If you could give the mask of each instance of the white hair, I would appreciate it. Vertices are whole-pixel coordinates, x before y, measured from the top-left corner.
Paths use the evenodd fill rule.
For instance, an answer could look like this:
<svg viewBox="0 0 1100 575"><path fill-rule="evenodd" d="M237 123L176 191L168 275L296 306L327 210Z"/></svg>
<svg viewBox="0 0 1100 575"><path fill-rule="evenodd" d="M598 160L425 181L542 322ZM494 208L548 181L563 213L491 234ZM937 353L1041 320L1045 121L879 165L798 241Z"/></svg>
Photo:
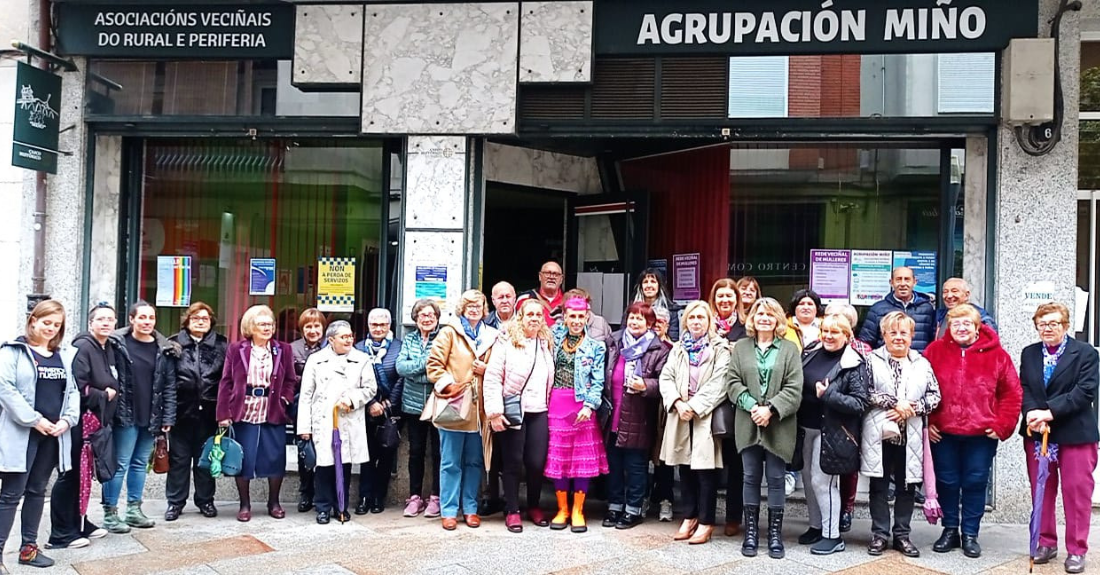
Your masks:
<svg viewBox="0 0 1100 575"><path fill-rule="evenodd" d="M349 331L353 331L349 322L344 320L338 320L329 324L326 331L326 338L330 339L336 336L339 331L346 328Z"/></svg>
<svg viewBox="0 0 1100 575"><path fill-rule="evenodd" d="M385 308L373 308L368 315L368 323L380 323L384 321L388 326L391 323L392 319L390 311Z"/></svg>

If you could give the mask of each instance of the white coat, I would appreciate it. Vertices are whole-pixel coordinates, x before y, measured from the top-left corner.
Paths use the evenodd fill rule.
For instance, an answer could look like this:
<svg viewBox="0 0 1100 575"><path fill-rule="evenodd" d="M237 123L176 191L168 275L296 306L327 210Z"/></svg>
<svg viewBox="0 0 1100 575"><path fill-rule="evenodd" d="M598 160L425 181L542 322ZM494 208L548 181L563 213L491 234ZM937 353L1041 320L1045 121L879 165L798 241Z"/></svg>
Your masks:
<svg viewBox="0 0 1100 575"><path fill-rule="evenodd" d="M333 409L340 400L347 399L353 408L349 411L341 411L339 415L339 431L342 444L341 453L343 463L364 463L369 461L365 407L378 391L371 359L368 355L354 348L344 356L338 356L330 345L309 357L304 370L301 384L297 427L299 434L310 433L316 450L318 466L325 467L335 465L333 446Z"/></svg>
<svg viewBox="0 0 1100 575"><path fill-rule="evenodd" d="M722 441L711 437L711 415L716 407L728 396L728 373L731 354L729 344L723 337L710 336L710 353L701 366L700 377L695 395L689 399L690 367L687 353L680 343L675 344L671 351L659 378L659 387L666 419L664 433L661 439L660 459L669 465L688 465L695 470L719 469L723 467L721 449ZM680 419L673 405L678 400L685 401L697 415L690 421L686 422Z"/></svg>

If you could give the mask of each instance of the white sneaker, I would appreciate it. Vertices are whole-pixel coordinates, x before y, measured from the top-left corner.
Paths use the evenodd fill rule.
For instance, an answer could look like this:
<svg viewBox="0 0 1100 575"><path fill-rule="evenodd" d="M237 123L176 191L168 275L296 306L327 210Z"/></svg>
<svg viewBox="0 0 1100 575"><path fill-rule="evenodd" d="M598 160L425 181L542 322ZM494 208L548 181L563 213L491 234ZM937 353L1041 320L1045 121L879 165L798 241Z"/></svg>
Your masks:
<svg viewBox="0 0 1100 575"><path fill-rule="evenodd" d="M86 547L90 545L90 539L81 537L73 541L69 544L68 548L73 549L77 549Z"/></svg>
<svg viewBox="0 0 1100 575"><path fill-rule="evenodd" d="M662 500L660 503L659 515L658 517L659 521L664 522L670 522L673 517L673 512L672 503L668 500Z"/></svg>
<svg viewBox="0 0 1100 575"><path fill-rule="evenodd" d="M792 474L789 473L785 475L785 494L788 496L792 495L795 490L796 486L796 477Z"/></svg>
<svg viewBox="0 0 1100 575"><path fill-rule="evenodd" d="M108 533L107 529L102 528L98 528L92 532L88 535L88 539L98 539L106 537Z"/></svg>

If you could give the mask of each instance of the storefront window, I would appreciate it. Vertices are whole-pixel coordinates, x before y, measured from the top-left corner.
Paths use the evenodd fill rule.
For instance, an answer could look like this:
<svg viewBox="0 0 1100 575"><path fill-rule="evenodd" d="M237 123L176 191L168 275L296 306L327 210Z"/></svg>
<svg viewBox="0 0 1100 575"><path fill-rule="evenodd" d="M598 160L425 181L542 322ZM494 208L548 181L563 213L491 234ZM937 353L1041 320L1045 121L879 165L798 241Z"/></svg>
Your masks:
<svg viewBox="0 0 1100 575"><path fill-rule="evenodd" d="M180 270L190 302L203 301L213 306L219 319L218 329L232 340L238 338L238 319L249 306L262 303L271 307L277 315L277 338L288 341L298 338L297 315L301 310L317 305L318 258L355 258L353 311L327 315L352 320L354 326L364 325L366 312L377 304L379 283L386 273L378 254L387 232L383 224L383 150L380 143L358 141L236 140L149 141L145 145L140 257L138 264L138 297L159 304L158 329L165 334L179 330L179 310L163 304L174 295L165 291L181 284L161 256L189 257L190 274ZM252 295L264 291L264 272L274 279L273 295Z"/></svg>

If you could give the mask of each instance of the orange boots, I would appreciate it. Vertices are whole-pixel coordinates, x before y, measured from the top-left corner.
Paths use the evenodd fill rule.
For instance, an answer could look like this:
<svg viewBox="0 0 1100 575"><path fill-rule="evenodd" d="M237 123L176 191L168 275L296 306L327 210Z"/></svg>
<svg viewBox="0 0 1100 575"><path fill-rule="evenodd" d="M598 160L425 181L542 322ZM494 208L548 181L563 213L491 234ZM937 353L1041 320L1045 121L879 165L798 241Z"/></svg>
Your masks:
<svg viewBox="0 0 1100 575"><path fill-rule="evenodd" d="M551 530L561 530L565 529L569 522L569 512L568 491L555 491L558 507L558 511L551 521L550 526Z"/></svg>
<svg viewBox="0 0 1100 575"><path fill-rule="evenodd" d="M584 515L584 504L587 493L577 490L574 494L574 500L571 518L571 531L574 533L583 533L587 531L586 521Z"/></svg>

